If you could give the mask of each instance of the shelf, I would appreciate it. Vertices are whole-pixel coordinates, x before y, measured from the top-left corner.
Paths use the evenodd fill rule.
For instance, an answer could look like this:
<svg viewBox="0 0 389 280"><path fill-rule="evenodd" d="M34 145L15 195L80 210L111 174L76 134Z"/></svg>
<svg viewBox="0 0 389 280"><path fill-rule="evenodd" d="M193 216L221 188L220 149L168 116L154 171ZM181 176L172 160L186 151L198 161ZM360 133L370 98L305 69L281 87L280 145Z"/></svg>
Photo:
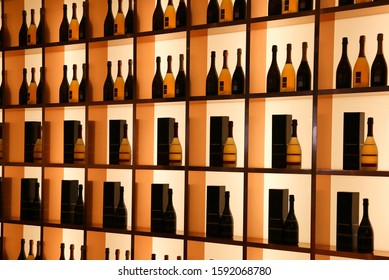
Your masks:
<svg viewBox="0 0 389 280"><path fill-rule="evenodd" d="M389 252L379 251L374 251L374 253L370 253L368 254L364 253L352 252L348 252L340 251L336 250L336 247L332 246L325 246L317 245L316 248L316 254L321 255L339 257L352 259L373 260L389 260Z"/></svg>

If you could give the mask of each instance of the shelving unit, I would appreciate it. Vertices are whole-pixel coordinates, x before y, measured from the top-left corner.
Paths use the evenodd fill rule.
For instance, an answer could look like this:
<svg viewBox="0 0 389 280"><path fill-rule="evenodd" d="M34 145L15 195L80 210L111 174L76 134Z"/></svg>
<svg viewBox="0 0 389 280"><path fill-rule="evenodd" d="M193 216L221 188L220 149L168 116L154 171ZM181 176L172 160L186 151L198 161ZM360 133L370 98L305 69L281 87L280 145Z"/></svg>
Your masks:
<svg viewBox="0 0 389 280"><path fill-rule="evenodd" d="M149 259L154 252L159 260L167 253L173 260L177 255L187 259L329 259L339 257L357 259L389 259L389 225L381 216L387 209L389 163L386 159L389 152L384 145L389 139L388 128L389 116L386 109L389 87L335 90L335 74L340 55L342 37L349 37L348 57L352 66L357 56L359 35L366 35L367 58L371 66L376 50L376 34L384 32L384 53L389 53L389 46L386 42L389 10L389 0L384 0L339 7L336 0L314 0L314 11L267 17L267 1L247 0L248 18L244 20L206 25L207 0L187 0L188 27L152 32L152 18L155 2L134 0L135 30L133 34L104 37L103 24L107 9L107 0L87 0L88 34L86 39L73 42L59 42L58 32L63 12L63 4L67 4L69 20L72 2L77 3L77 20L82 18L82 0L14 0L1 2L3 36L0 60L3 73L3 101L0 117L3 124L3 160L1 166L3 209L0 219L0 259L17 259L21 238L41 240L44 259L59 259L61 241L66 244L66 255L71 242L76 246L75 259L80 258L80 245L86 245L87 259L104 259L104 249L110 247L112 260L116 248L131 251L131 259ZM370 198L370 217L375 233L375 254L336 251L336 191L358 190L362 196ZM342 118L345 111L362 111L375 118L375 137L379 150L379 171L342 171ZM300 242L298 246L270 244L267 239L268 193L269 188L288 188L296 197L295 209L300 228ZM292 59L296 72L301 59L301 44L308 41L308 60L312 73L312 91L266 94L266 76L271 60L271 45L278 45L278 67L282 70L286 56L286 43L292 43ZM298 135L303 151L302 170L271 169L271 115L288 113L299 120ZM205 81L210 65L210 51L216 51L216 69L221 72L223 49L229 50L229 66L231 75L235 67L237 47L243 50L242 63L246 78L246 91L243 95L205 97ZM234 240L207 238L205 232L206 210L206 185L224 185L231 193L231 209L235 221ZM234 136L238 150L237 168L209 167L209 144L210 116L225 115L234 121ZM155 57L161 56L162 74L166 73L166 56L173 55L173 74L178 72L179 54L184 54L188 91L186 96L167 99L151 99L151 85L155 70ZM177 213L177 234L152 233L150 229L151 183L168 183L174 190L174 206ZM157 121L158 117L174 117L179 123L179 138L184 151L182 167L158 166L156 158ZM103 185L104 181L121 181L125 189L125 201L128 212L128 228L124 230L102 228ZM60 224L61 183L62 179L77 180L85 186L84 191L86 223L80 227ZM127 76L127 59L134 61L135 99L123 101L102 101L107 60L112 61L112 77L116 77L118 60L122 60L123 77ZM132 166L109 165L109 120L121 118L127 120L132 151ZM86 145L86 164L79 165L63 164L63 120L79 120L83 125L83 138ZM20 178L37 178L41 185L43 219L39 222L20 222ZM77 64L79 81L82 76L82 63L87 63L88 90L86 103L60 104L58 97L64 63L68 66L68 79L70 83L72 65ZM36 82L40 79L40 66L45 68L44 103L39 105L18 105L18 93L22 78L22 69L27 67L29 83L31 66L36 68ZM23 163L24 121L43 122L43 164ZM45 44L19 48L18 39L22 9L27 10L27 24L32 7L36 12L36 24L44 20ZM127 11L129 1L123 0L123 12ZM117 12L117 1L113 0L113 14ZM38 12L41 6L45 11L43 19ZM173 0L176 9L179 1ZM168 0L162 0L163 8Z"/></svg>

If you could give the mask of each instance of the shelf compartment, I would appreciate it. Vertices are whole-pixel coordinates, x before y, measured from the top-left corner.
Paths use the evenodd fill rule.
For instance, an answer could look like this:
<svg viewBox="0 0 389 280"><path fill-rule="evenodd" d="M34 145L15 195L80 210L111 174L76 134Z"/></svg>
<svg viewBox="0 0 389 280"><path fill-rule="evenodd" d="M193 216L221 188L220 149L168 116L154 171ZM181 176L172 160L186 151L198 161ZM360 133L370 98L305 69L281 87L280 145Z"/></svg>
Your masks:
<svg viewBox="0 0 389 280"><path fill-rule="evenodd" d="M20 252L20 246L22 237L25 239L25 252L27 256L29 248L29 241L32 240L34 241L34 245L33 249L36 254L36 241L40 239L40 234L41 230L39 226L24 225L18 224L11 224L3 223L3 260L17 260Z"/></svg>
<svg viewBox="0 0 389 280"><path fill-rule="evenodd" d="M389 260L389 252L385 251L376 251L375 249L374 253L366 253L350 252L338 251L335 246L316 245L315 251L317 256L318 255L322 255L326 257L327 258L332 258L337 257L351 259L372 260Z"/></svg>

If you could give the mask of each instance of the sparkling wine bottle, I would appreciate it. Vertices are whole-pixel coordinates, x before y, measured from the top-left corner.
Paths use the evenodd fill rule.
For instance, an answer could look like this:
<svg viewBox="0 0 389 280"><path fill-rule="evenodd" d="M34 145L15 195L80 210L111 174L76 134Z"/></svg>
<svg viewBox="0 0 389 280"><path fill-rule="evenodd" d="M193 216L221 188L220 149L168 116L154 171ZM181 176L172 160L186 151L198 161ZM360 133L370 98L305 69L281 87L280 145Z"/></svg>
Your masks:
<svg viewBox="0 0 389 280"><path fill-rule="evenodd" d="M65 260L65 245L66 244L62 243L60 245L60 256L59 260Z"/></svg>
<svg viewBox="0 0 389 280"><path fill-rule="evenodd" d="M167 59L168 65L167 72L164 79L163 86L163 98L174 98L175 96L175 80L174 76L172 72L172 56L169 55Z"/></svg>
<svg viewBox="0 0 389 280"><path fill-rule="evenodd" d="M233 238L234 228L234 222L232 214L230 208L230 192L226 190L225 195L225 204L224 209L221 216L219 226L219 236L222 238L227 238L231 239Z"/></svg>
<svg viewBox="0 0 389 280"><path fill-rule="evenodd" d="M67 16L67 6L65 3L63 6L63 16L59 31L59 40L60 42L64 42L68 41L69 36L68 34L69 28L69 24Z"/></svg>
<svg viewBox="0 0 389 280"><path fill-rule="evenodd" d="M128 74L125 82L124 89L124 98L125 100L129 100L133 99L134 93L134 78L132 68L132 59L129 59L128 62Z"/></svg>
<svg viewBox="0 0 389 280"><path fill-rule="evenodd" d="M28 31L27 22L27 13L24 9L22 12L22 23L21 27L19 31L19 46L26 46L27 44L27 35Z"/></svg>
<svg viewBox="0 0 389 280"><path fill-rule="evenodd" d="M180 61L178 75L177 73L175 84L175 96L178 97L185 97L186 95L186 77L184 67L184 55L182 54L180 54L179 59Z"/></svg>
<svg viewBox="0 0 389 280"><path fill-rule="evenodd" d="M300 12L303 11L309 11L313 9L313 0L299 0L298 3L298 9Z"/></svg>
<svg viewBox="0 0 389 280"><path fill-rule="evenodd" d="M113 99L116 100L124 100L124 80L122 74L122 61L120 60L118 60L118 65L117 76L114 85L114 95Z"/></svg>
<svg viewBox="0 0 389 280"><path fill-rule="evenodd" d="M38 26L36 30L36 42L37 44L41 44L44 43L44 35L43 31L44 27L44 8L40 8L40 20Z"/></svg>
<svg viewBox="0 0 389 280"><path fill-rule="evenodd" d="M69 37L69 41L72 41L79 40L79 23L77 17L77 5L78 4L74 3L72 5L72 18L69 25L68 35Z"/></svg>
<svg viewBox="0 0 389 280"><path fill-rule="evenodd" d="M109 260L110 259L109 254L110 256L110 250L111 249L107 248L105 250L105 260Z"/></svg>
<svg viewBox="0 0 389 280"><path fill-rule="evenodd" d="M302 59L299 67L297 73L297 91L301 91L310 90L311 88L311 72L307 59L307 46L308 48L307 42L303 42L302 47Z"/></svg>
<svg viewBox="0 0 389 280"><path fill-rule="evenodd" d="M79 102L79 83L77 77L77 65L75 64L73 64L73 77L69 87L69 94L68 98L70 103L75 103Z"/></svg>
<svg viewBox="0 0 389 280"><path fill-rule="evenodd" d="M37 128L38 136L36 141L34 145L33 154L33 159L34 163L42 163L42 140L41 133L42 127L39 125Z"/></svg>
<svg viewBox="0 0 389 280"><path fill-rule="evenodd" d="M115 252L115 260L120 260L120 249L116 249Z"/></svg>
<svg viewBox="0 0 389 280"><path fill-rule="evenodd" d="M368 119L368 131L366 139L361 149L361 169L363 170L367 170L374 171L378 169L378 149L373 136L373 124L374 120L371 116Z"/></svg>
<svg viewBox="0 0 389 280"><path fill-rule="evenodd" d="M342 42L342 53L341 58L338 64L336 74L336 87L337 89L342 88L349 88L351 87L352 75L351 65L350 64L347 53L348 38L347 37L343 37Z"/></svg>
<svg viewBox="0 0 389 280"><path fill-rule="evenodd" d="M74 255L74 244L71 244L70 247L70 255L69 260L75 260Z"/></svg>
<svg viewBox="0 0 389 280"><path fill-rule="evenodd" d="M45 75L44 71L44 67L40 67L40 80L37 87L36 96L36 102L37 104L41 104L43 103L43 99L44 83L44 75Z"/></svg>
<svg viewBox="0 0 389 280"><path fill-rule="evenodd" d="M374 250L374 234L372 226L370 222L369 217L368 210L369 202L367 198L363 198L363 215L362 219L358 228L357 240L357 244L358 252L363 253L372 253Z"/></svg>
<svg viewBox="0 0 389 280"><path fill-rule="evenodd" d="M295 119L293 120L292 121L292 134L289 142L287 148L287 168L298 169L302 168L301 167L301 160L302 156L301 147L297 137L297 120Z"/></svg>
<svg viewBox="0 0 389 280"><path fill-rule="evenodd" d="M207 7L207 24L216 23L220 22L219 21L220 8L219 5L218 0L210 0Z"/></svg>
<svg viewBox="0 0 389 280"><path fill-rule="evenodd" d="M37 102L37 86L35 78L35 69L33 66L31 69L31 79L30 84L28 88L27 100L27 104L36 104Z"/></svg>
<svg viewBox="0 0 389 280"><path fill-rule="evenodd" d="M63 68L63 78L60 86L59 93L59 102L62 103L66 103L69 101L68 98L69 89L69 85L67 77L67 65L64 65Z"/></svg>
<svg viewBox="0 0 389 280"><path fill-rule="evenodd" d="M108 6L107 13L104 22L104 36L113 36L114 34L114 19L112 11L112 0L108 0L107 2Z"/></svg>
<svg viewBox="0 0 389 280"><path fill-rule="evenodd" d="M289 211L284 224L283 233L283 240L285 244L290 245L298 245L299 241L299 227L298 222L295 215L294 208L294 202L295 200L294 195L289 195L289 203L290 201L289 207Z"/></svg>
<svg viewBox="0 0 389 280"><path fill-rule="evenodd" d="M74 146L74 164L80 164L85 163L85 147L84 142L82 136L82 127L81 123L78 127L78 134L76 142Z"/></svg>
<svg viewBox="0 0 389 280"><path fill-rule="evenodd" d="M178 124L179 123L175 122L174 127L174 136L170 145L169 150L169 165L172 166L181 166L182 164L182 149L178 136Z"/></svg>
<svg viewBox="0 0 389 280"><path fill-rule="evenodd" d="M87 67L86 63L83 63L82 68L83 69L83 73L80 85L79 86L79 102L86 102L87 90L87 71L86 67Z"/></svg>
<svg viewBox="0 0 389 280"><path fill-rule="evenodd" d="M119 201L117 207L115 211L115 215L116 227L119 228L123 229L127 229L127 210L126 206L124 202L124 188L122 185L120 188L120 194Z"/></svg>
<svg viewBox="0 0 389 280"><path fill-rule="evenodd" d="M365 36L361 34L360 38L360 42L359 40L360 46L359 55L353 69L353 86L354 88L359 87L368 87L370 79L369 74L370 68L367 60L365 54Z"/></svg>
<svg viewBox="0 0 389 280"><path fill-rule="evenodd" d="M103 95L104 101L108 101L113 100L114 94L114 84L112 76L112 63L113 62L109 61L107 63L107 74L103 89Z"/></svg>
<svg viewBox="0 0 389 280"><path fill-rule="evenodd" d="M33 251L34 242L35 241L31 240L29 242L29 252L27 258L27 260L34 260L35 258Z"/></svg>
<svg viewBox="0 0 389 280"><path fill-rule="evenodd" d="M282 14L286 14L291 13L298 12L298 0L282 0Z"/></svg>
<svg viewBox="0 0 389 280"><path fill-rule="evenodd" d="M187 24L187 9L186 7L185 0L180 0L177 10L176 17L176 26L177 28L181 27L185 27Z"/></svg>
<svg viewBox="0 0 389 280"><path fill-rule="evenodd" d="M246 18L246 0L235 0L233 10L233 19L236 20L241 20Z"/></svg>
<svg viewBox="0 0 389 280"><path fill-rule="evenodd" d="M87 1L84 1L83 4L83 13L79 26L79 39L86 39L87 29L87 12L88 6Z"/></svg>
<svg viewBox="0 0 389 280"><path fill-rule="evenodd" d="M268 5L268 14L269 16L282 14L282 0L269 0Z"/></svg>
<svg viewBox="0 0 389 280"><path fill-rule="evenodd" d="M153 17L152 22L153 31L162 30L164 29L164 14L161 3L161 0L157 0L157 3L153 13Z"/></svg>
<svg viewBox="0 0 389 280"><path fill-rule="evenodd" d="M239 48L237 51L237 64L235 70L233 74L232 81L232 94L244 94L245 90L245 78L243 70L241 63L242 50Z"/></svg>
<svg viewBox="0 0 389 280"><path fill-rule="evenodd" d="M223 56L223 67L218 80L218 95L231 95L232 93L232 81L230 72L228 66L228 51L224 49Z"/></svg>
<svg viewBox="0 0 389 280"><path fill-rule="evenodd" d="M269 69L267 75L267 91L268 93L273 92L279 92L280 90L280 73L277 62L277 46L273 44L272 49L272 61Z"/></svg>
<svg viewBox="0 0 389 280"><path fill-rule="evenodd" d="M224 143L223 154L223 166L226 167L236 167L237 163L237 150L233 136L233 122L229 120L228 131L228 137L225 144Z"/></svg>
<svg viewBox="0 0 389 280"><path fill-rule="evenodd" d="M78 195L75 208L74 217L74 223L77 225L83 225L84 223L84 209L83 190L83 186L81 183L78 187Z"/></svg>
<svg viewBox="0 0 389 280"><path fill-rule="evenodd" d="M20 252L19 253L18 260L26 260L27 258L25 252L25 240L23 237L21 240Z"/></svg>
<svg viewBox="0 0 389 280"><path fill-rule="evenodd" d="M232 21L233 19L233 5L231 0L222 0L220 7L220 17L219 21L222 22Z"/></svg>
<svg viewBox="0 0 389 280"><path fill-rule="evenodd" d="M383 34L379 33L377 36L378 45L377 49L377 53L373 62L371 69L371 86L386 86L387 84L387 66L386 61L383 54Z"/></svg>
<svg viewBox="0 0 389 280"><path fill-rule="evenodd" d="M86 253L85 246L83 245L80 246L80 252L81 250L80 255L80 260L86 260Z"/></svg>
<svg viewBox="0 0 389 280"><path fill-rule="evenodd" d="M35 45L37 42L36 34L37 32L37 27L35 23L35 10L33 9L31 9L31 18L30 25L28 29L27 36L27 45Z"/></svg>
<svg viewBox="0 0 389 280"><path fill-rule="evenodd" d="M132 0L129 0L128 10L125 19L125 32L126 34L130 34L134 32L134 14Z"/></svg>
<svg viewBox="0 0 389 280"><path fill-rule="evenodd" d="M125 260L130 260L130 250L126 250L125 253Z"/></svg>
<svg viewBox="0 0 389 280"><path fill-rule="evenodd" d="M161 63L161 58L158 56L156 59L156 70L152 83L152 98L162 98L163 96L163 82L160 65Z"/></svg>
<svg viewBox="0 0 389 280"><path fill-rule="evenodd" d="M35 256L35 260L42 260L41 249L41 243L38 239L37 243L37 247L36 252L37 252Z"/></svg>
<svg viewBox="0 0 389 280"><path fill-rule="evenodd" d="M296 77L294 68L292 63L291 54L292 46L291 44L287 44L287 57L285 65L282 72L281 78L281 82L280 89L281 87L281 92L289 92L294 91L296 90L295 81Z"/></svg>
<svg viewBox="0 0 389 280"><path fill-rule="evenodd" d="M34 198L32 202L31 209L31 219L34 221L40 221L41 217L41 202L39 188L40 187L39 183L36 183L35 187L35 191Z"/></svg>
<svg viewBox="0 0 389 280"><path fill-rule="evenodd" d="M121 35L125 33L125 17L122 8L122 0L118 0L118 11L114 21L114 35Z"/></svg>
<svg viewBox="0 0 389 280"><path fill-rule="evenodd" d="M126 123L123 127L123 138L120 145L119 150L119 164L122 165L130 165L131 163L131 148L130 143L128 139L128 126Z"/></svg>
<svg viewBox="0 0 389 280"><path fill-rule="evenodd" d="M172 233L175 234L176 232L176 226L177 222L176 213L173 204L173 190L169 187L168 194L168 201L165 212L164 211L163 222L163 231L168 233Z"/></svg>
<svg viewBox="0 0 389 280"><path fill-rule="evenodd" d="M164 14L164 29L168 29L175 28L176 26L176 12L172 0L169 0L169 1Z"/></svg>
<svg viewBox="0 0 389 280"><path fill-rule="evenodd" d="M28 91L27 74L27 69L25 68L23 68L23 78L22 83L19 90L19 105L26 104L27 104L28 98Z"/></svg>
<svg viewBox="0 0 389 280"><path fill-rule="evenodd" d="M216 64L216 53L217 52L213 51L211 53L211 65L207 76L206 83L206 96L218 95L218 75L215 64Z"/></svg>

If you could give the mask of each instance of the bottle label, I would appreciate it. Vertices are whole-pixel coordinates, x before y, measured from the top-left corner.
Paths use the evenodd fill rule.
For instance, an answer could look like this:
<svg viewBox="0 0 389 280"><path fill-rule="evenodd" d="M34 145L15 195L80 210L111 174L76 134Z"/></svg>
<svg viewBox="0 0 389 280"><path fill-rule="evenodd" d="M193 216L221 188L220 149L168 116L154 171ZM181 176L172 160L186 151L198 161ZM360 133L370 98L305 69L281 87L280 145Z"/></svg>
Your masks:
<svg viewBox="0 0 389 280"><path fill-rule="evenodd" d="M300 9L305 9L306 7L306 2L304 1L300 1Z"/></svg>
<svg viewBox="0 0 389 280"><path fill-rule="evenodd" d="M115 22L114 27L114 33L117 33L118 31L118 26Z"/></svg>
<svg viewBox="0 0 389 280"><path fill-rule="evenodd" d="M224 91L224 81L220 81L219 85L219 89L220 91Z"/></svg>
<svg viewBox="0 0 389 280"><path fill-rule="evenodd" d="M285 11L289 11L289 7L290 3L289 4L290 1L289 0L285 0L285 7L284 5L285 9L284 7Z"/></svg>
<svg viewBox="0 0 389 280"><path fill-rule="evenodd" d="M118 88L114 88L114 96L115 98L118 97Z"/></svg>
<svg viewBox="0 0 389 280"><path fill-rule="evenodd" d="M356 73L356 83L361 83L362 75L363 74L359 71L357 72Z"/></svg>
<svg viewBox="0 0 389 280"><path fill-rule="evenodd" d="M379 71L376 71L374 74L374 79L373 77L374 81L374 82L378 83L381 82L381 76Z"/></svg>
<svg viewBox="0 0 389 280"><path fill-rule="evenodd" d="M72 96L72 91L69 91L69 99L70 99L74 98Z"/></svg>
<svg viewBox="0 0 389 280"><path fill-rule="evenodd" d="M69 39L72 39L72 29L70 29L69 32Z"/></svg>
<svg viewBox="0 0 389 280"><path fill-rule="evenodd" d="M32 35L28 34L27 39L28 43L31 43L31 36Z"/></svg>
<svg viewBox="0 0 389 280"><path fill-rule="evenodd" d="M167 95L168 91L168 87L169 86L165 85L163 87L163 94L166 95Z"/></svg>
<svg viewBox="0 0 389 280"><path fill-rule="evenodd" d="M225 19L225 9L221 9L221 18L222 20Z"/></svg>
<svg viewBox="0 0 389 280"><path fill-rule="evenodd" d="M169 26L169 17L165 17L164 20L164 26L167 27Z"/></svg>
<svg viewBox="0 0 389 280"><path fill-rule="evenodd" d="M282 77L282 88L286 88L287 86L287 77Z"/></svg>

